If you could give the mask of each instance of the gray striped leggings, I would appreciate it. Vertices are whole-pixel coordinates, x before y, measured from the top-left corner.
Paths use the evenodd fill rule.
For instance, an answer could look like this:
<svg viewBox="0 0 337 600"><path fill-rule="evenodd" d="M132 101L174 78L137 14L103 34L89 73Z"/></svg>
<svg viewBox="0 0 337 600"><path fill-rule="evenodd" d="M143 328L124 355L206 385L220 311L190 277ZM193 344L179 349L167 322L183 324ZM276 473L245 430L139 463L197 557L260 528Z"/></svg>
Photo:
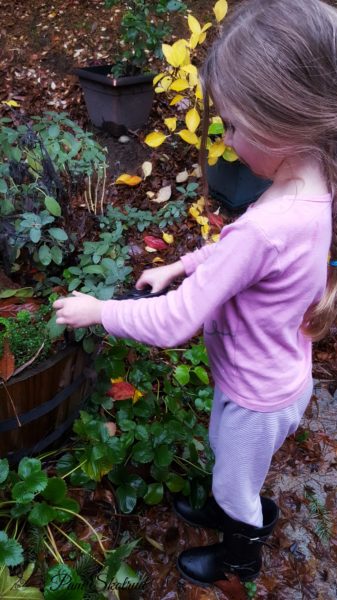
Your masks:
<svg viewBox="0 0 337 600"><path fill-rule="evenodd" d="M210 444L215 456L215 462L213 473L212 491L217 502L230 517L258 527L262 527L262 513L260 497L260 492L270 467L271 461L274 454L282 445L287 436L295 432L308 405L313 391L313 383L311 379L306 389L295 404L275 412L259 412L243 408L233 402L216 387L215 391L209 429L209 436Z"/></svg>

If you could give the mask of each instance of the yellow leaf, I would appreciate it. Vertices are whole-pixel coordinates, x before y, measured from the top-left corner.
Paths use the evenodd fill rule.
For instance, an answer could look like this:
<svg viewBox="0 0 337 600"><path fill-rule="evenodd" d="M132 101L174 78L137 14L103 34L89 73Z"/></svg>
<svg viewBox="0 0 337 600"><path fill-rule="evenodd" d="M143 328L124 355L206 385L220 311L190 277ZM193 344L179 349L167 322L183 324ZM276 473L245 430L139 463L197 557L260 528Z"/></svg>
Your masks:
<svg viewBox="0 0 337 600"><path fill-rule="evenodd" d="M195 219L199 218L199 212L198 208L194 205L192 205L188 211L191 216Z"/></svg>
<svg viewBox="0 0 337 600"><path fill-rule="evenodd" d="M158 74L158 75L154 77L153 81L153 85L155 85L163 78L165 74L163 73L162 73Z"/></svg>
<svg viewBox="0 0 337 600"><path fill-rule="evenodd" d="M227 0L218 0L215 5L213 9L216 19L219 22L224 18L227 13L228 9L228 5Z"/></svg>
<svg viewBox="0 0 337 600"><path fill-rule="evenodd" d="M157 147L161 145L165 140L167 136L165 136L162 132L158 132L156 131L147 135L144 141L148 146L153 147Z"/></svg>
<svg viewBox="0 0 337 600"><path fill-rule="evenodd" d="M195 49L199 42L200 34L198 33L192 33L192 34L189 41L189 46L190 44L191 49Z"/></svg>
<svg viewBox="0 0 337 600"><path fill-rule="evenodd" d="M135 175L123 174L119 176L115 182L115 184L124 184L132 187L138 185L142 180L142 178Z"/></svg>
<svg viewBox="0 0 337 600"><path fill-rule="evenodd" d="M200 117L198 112L194 107L187 112L185 119L187 127L190 132L194 133L198 127L200 123Z"/></svg>
<svg viewBox="0 0 337 600"><path fill-rule="evenodd" d="M186 40L181 39L176 42L171 46L167 44L162 44L162 50L165 57L168 63L174 67L179 67L183 65L186 59L187 49L187 44Z"/></svg>
<svg viewBox="0 0 337 600"><path fill-rule="evenodd" d="M206 31L211 27L212 27L212 23L209 22L207 23L203 26L201 31L202 33Z"/></svg>
<svg viewBox="0 0 337 600"><path fill-rule="evenodd" d="M194 16L190 15L188 17L188 24L192 34L197 34L198 36L201 32L201 27L199 22Z"/></svg>
<svg viewBox="0 0 337 600"><path fill-rule="evenodd" d="M164 233L163 236L162 235L164 241L168 244L172 244L174 241L174 236L172 234Z"/></svg>
<svg viewBox="0 0 337 600"><path fill-rule="evenodd" d="M17 102L13 100L9 100L5 101L2 101L2 104L9 105L7 106L14 107L20 107L20 104Z"/></svg>
<svg viewBox="0 0 337 600"><path fill-rule="evenodd" d="M172 82L172 77L168 75L166 76L165 76L160 80L159 84L155 89L156 93L160 93L168 90Z"/></svg>
<svg viewBox="0 0 337 600"><path fill-rule="evenodd" d="M205 206L205 200L204 196L201 196L198 200L196 204L201 213L204 210Z"/></svg>
<svg viewBox="0 0 337 600"><path fill-rule="evenodd" d="M136 389L133 396L132 401L133 404L135 404L140 398L144 396L144 395L140 390Z"/></svg>
<svg viewBox="0 0 337 600"><path fill-rule="evenodd" d="M218 159L219 158L212 158L208 157L208 164L209 166L213 166L217 163Z"/></svg>
<svg viewBox="0 0 337 600"><path fill-rule="evenodd" d="M145 179L149 176L151 175L152 171L152 163L148 161L145 161L142 165L142 171Z"/></svg>
<svg viewBox="0 0 337 600"><path fill-rule="evenodd" d="M174 106L176 104L180 102L184 99L184 96L178 94L178 95L175 96L170 103L170 106Z"/></svg>
<svg viewBox="0 0 337 600"><path fill-rule="evenodd" d="M170 131L175 131L177 124L177 118L175 117L171 117L173 118L166 118L164 121L165 125L167 126Z"/></svg>
<svg viewBox="0 0 337 600"><path fill-rule="evenodd" d="M177 91L177 92L182 91L188 88L189 86L188 80L179 78L174 81L173 82L170 87L170 90Z"/></svg>
<svg viewBox="0 0 337 600"><path fill-rule="evenodd" d="M182 66L181 69L184 72L186 72L190 74L196 74L197 76L198 71L196 66L192 64L187 64L189 65Z"/></svg>
<svg viewBox="0 0 337 600"><path fill-rule="evenodd" d="M214 242L218 242L220 238L220 234L213 234L211 237L212 241Z"/></svg>
<svg viewBox="0 0 337 600"><path fill-rule="evenodd" d="M155 257L152 261L152 263L164 263L165 261L160 257Z"/></svg>
<svg viewBox="0 0 337 600"><path fill-rule="evenodd" d="M150 199L154 197L155 195L155 193L151 191L147 191L146 194Z"/></svg>
<svg viewBox="0 0 337 600"><path fill-rule="evenodd" d="M210 146L209 151L208 157L212 159L215 158L219 158L225 151L226 146L225 146L224 142L220 139L218 140L217 140Z"/></svg>
<svg viewBox="0 0 337 600"><path fill-rule="evenodd" d="M209 221L207 217L203 216L198 216L196 219L197 223L201 225L205 225L209 223Z"/></svg>
<svg viewBox="0 0 337 600"><path fill-rule="evenodd" d="M205 41L207 33L206 32L202 32L199 37L199 42L197 43L201 44Z"/></svg>
<svg viewBox="0 0 337 600"><path fill-rule="evenodd" d="M184 140L184 141L192 145L196 145L197 144L199 140L198 136L194 133L186 129L182 130L177 134Z"/></svg>
<svg viewBox="0 0 337 600"><path fill-rule="evenodd" d="M239 159L238 158L238 157L234 150L231 147L227 146L226 146L225 150L222 156L227 162L233 162Z"/></svg>
<svg viewBox="0 0 337 600"><path fill-rule="evenodd" d="M121 377L117 377L119 378L113 378L110 380L112 384L117 383L123 382L125 380Z"/></svg>
<svg viewBox="0 0 337 600"><path fill-rule="evenodd" d="M195 91L195 95L197 99L202 100L203 98L202 88L200 83L199 82Z"/></svg>
<svg viewBox="0 0 337 600"><path fill-rule="evenodd" d="M208 224L206 224L201 227L201 232L203 239L207 240L209 235L210 228Z"/></svg>

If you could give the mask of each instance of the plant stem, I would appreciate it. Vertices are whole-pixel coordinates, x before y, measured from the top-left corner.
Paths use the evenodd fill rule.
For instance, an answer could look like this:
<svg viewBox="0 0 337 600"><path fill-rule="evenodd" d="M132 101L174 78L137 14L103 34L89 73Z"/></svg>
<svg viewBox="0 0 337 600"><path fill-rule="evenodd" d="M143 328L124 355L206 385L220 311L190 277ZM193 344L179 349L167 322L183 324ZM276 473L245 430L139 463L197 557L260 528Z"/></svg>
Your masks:
<svg viewBox="0 0 337 600"><path fill-rule="evenodd" d="M200 471L206 475L211 475L212 473L207 471L184 458L179 456L174 456L173 460L174 459L181 467L180 461L184 462L189 465Z"/></svg>
<svg viewBox="0 0 337 600"><path fill-rule="evenodd" d="M47 530L49 539L52 546L54 550L56 555L58 558L58 562L64 564L64 562L58 550L54 537L52 533L49 525L47 525Z"/></svg>
<svg viewBox="0 0 337 600"><path fill-rule="evenodd" d="M104 564L93 556L91 553L83 548L74 540L63 530L56 525L56 524L52 522L52 524L57 530L60 533L71 543L77 547L81 552L89 556L96 562L101 566L104 567Z"/></svg>
<svg viewBox="0 0 337 600"><path fill-rule="evenodd" d="M61 479L64 479L80 468L86 461L86 459L79 464L71 470L64 475L61 476Z"/></svg>
<svg viewBox="0 0 337 600"><path fill-rule="evenodd" d="M54 558L57 563L59 563L58 557L56 556L54 552L45 539L43 539L43 543L46 547L50 553Z"/></svg>
<svg viewBox="0 0 337 600"><path fill-rule="evenodd" d="M98 534L91 524L84 517L77 513L69 509L67 509L63 507L53 506L54 509L69 513L70 514L75 518L75 517L83 521L89 528L93 533L97 539L99 545L105 557L106 551L102 543Z"/></svg>

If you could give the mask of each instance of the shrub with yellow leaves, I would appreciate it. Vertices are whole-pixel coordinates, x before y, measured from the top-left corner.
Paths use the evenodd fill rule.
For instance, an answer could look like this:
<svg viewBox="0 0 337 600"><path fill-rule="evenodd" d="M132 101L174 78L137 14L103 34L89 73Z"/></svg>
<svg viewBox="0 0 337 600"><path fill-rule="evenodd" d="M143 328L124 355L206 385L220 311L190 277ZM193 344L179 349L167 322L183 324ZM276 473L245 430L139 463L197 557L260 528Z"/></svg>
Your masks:
<svg viewBox="0 0 337 600"><path fill-rule="evenodd" d="M168 66L164 72L157 75L154 79L155 92L168 94L170 101L168 105L179 108L178 116L167 118L163 120L168 132L158 131L151 132L145 139L146 144L154 148L159 146L173 135L177 135L188 144L200 149L201 135L200 127L203 108L203 99L202 90L197 68L193 61L196 48L205 42L208 30L214 25L209 22L202 26L194 16L188 15L188 23L190 34L189 40L180 39L171 45L163 44L162 50ZM209 136L207 140L208 160L209 165L214 165L220 156L229 161L235 161L237 157L233 150L224 144L222 137L217 137L214 141ZM213 12L218 26L227 13L228 7L227 0L218 0L213 8ZM224 127L220 117L213 117L208 131L210 136L222 136L224 132Z"/></svg>

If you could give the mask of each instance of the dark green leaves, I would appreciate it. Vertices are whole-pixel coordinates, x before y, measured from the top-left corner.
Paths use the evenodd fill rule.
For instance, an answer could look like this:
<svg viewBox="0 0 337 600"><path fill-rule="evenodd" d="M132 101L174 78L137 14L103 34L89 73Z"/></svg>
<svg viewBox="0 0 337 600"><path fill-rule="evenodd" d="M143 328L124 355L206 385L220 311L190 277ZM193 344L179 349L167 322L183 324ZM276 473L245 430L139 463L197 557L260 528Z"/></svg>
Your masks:
<svg viewBox="0 0 337 600"><path fill-rule="evenodd" d="M5 531L0 531L0 566L5 565L11 567L17 566L23 562L23 549L21 545L17 541L13 539L9 539Z"/></svg>
<svg viewBox="0 0 337 600"><path fill-rule="evenodd" d="M9 464L7 459L0 459L0 484L4 482L7 478L9 471Z"/></svg>

